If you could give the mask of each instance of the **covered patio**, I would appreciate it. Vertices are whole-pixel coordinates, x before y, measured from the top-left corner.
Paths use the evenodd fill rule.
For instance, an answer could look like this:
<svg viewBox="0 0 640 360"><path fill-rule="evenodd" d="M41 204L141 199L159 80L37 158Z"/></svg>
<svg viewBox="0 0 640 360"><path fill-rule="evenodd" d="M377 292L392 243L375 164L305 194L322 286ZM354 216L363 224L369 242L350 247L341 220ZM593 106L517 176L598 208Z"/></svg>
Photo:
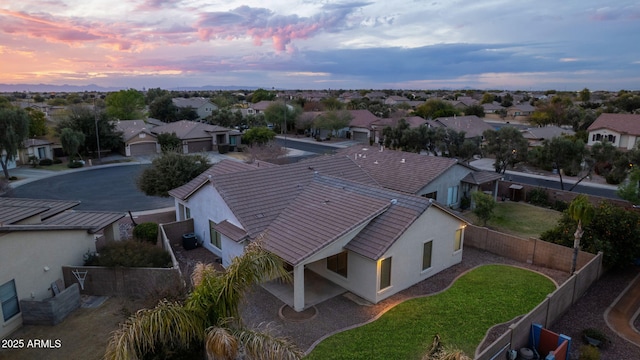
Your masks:
<svg viewBox="0 0 640 360"><path fill-rule="evenodd" d="M304 271L304 308L298 311L304 310L320 303L347 292L347 290L314 272L305 268ZM295 308L294 299L294 282L285 283L280 279L275 279L262 284L262 287L277 298L292 308Z"/></svg>

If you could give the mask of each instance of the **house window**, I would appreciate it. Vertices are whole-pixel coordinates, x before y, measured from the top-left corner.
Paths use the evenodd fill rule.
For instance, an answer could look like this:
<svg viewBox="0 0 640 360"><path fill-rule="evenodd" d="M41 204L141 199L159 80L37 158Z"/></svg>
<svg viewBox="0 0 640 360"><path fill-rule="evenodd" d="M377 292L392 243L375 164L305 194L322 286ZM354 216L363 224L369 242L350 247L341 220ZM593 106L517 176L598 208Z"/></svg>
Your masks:
<svg viewBox="0 0 640 360"><path fill-rule="evenodd" d="M457 185L448 188L447 202L447 206L450 206L457 203L458 201L458 187Z"/></svg>
<svg viewBox="0 0 640 360"><path fill-rule="evenodd" d="M391 264L392 258L390 257L381 261L380 272L380 284L379 289L381 290L386 288L390 286L391 284Z"/></svg>
<svg viewBox="0 0 640 360"><path fill-rule="evenodd" d="M431 267L432 263L432 251L433 241L429 241L423 244L423 257L422 270L425 270Z"/></svg>
<svg viewBox="0 0 640 360"><path fill-rule="evenodd" d="M345 251L338 254L331 256L327 257L327 269L332 271L344 277L347 277L348 257L348 252Z"/></svg>
<svg viewBox="0 0 640 360"><path fill-rule="evenodd" d="M462 246L463 230L463 228L459 228L461 229L456 230L455 234L454 245L454 251L458 251L461 250Z"/></svg>
<svg viewBox="0 0 640 360"><path fill-rule="evenodd" d="M422 196L426 198L437 200L437 192L430 192L432 193L423 194Z"/></svg>
<svg viewBox="0 0 640 360"><path fill-rule="evenodd" d="M221 234L213 227L217 224L209 219L210 231L210 243L216 247L216 248L221 249Z"/></svg>
<svg viewBox="0 0 640 360"><path fill-rule="evenodd" d="M190 208L186 207L185 208L185 219L190 219L191 217Z"/></svg>
<svg viewBox="0 0 640 360"><path fill-rule="evenodd" d="M46 151L45 147L38 147L38 157L39 159L43 159L46 158Z"/></svg>
<svg viewBox="0 0 640 360"><path fill-rule="evenodd" d="M18 299L14 280L11 280L0 286L0 300L4 321L8 320L20 312Z"/></svg>

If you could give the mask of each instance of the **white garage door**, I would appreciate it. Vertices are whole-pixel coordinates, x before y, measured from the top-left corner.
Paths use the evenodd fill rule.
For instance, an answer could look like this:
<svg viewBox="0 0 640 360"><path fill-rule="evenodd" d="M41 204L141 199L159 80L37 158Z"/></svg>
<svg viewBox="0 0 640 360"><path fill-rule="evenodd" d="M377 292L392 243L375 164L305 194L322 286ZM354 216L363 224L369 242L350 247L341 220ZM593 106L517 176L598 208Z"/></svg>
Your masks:
<svg viewBox="0 0 640 360"><path fill-rule="evenodd" d="M354 131L353 134L353 140L361 143L365 143L365 144L369 142L368 134L366 132L362 132Z"/></svg>

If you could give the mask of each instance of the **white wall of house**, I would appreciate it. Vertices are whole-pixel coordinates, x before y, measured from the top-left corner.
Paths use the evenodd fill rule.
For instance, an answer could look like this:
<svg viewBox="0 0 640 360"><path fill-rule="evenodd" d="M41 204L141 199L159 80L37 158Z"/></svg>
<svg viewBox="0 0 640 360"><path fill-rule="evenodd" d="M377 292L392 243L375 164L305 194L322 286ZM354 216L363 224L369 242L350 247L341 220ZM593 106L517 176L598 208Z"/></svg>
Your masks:
<svg viewBox="0 0 640 360"><path fill-rule="evenodd" d="M210 233L209 220L219 223L226 220L235 225L242 228L240 223L231 210L217 191L210 183L204 185L194 194L185 201L175 200L176 219L185 219L184 215L185 207L189 208L190 214L194 221L194 232L205 248L222 258L224 263L225 259L230 259L233 255L238 254L238 249L234 244L241 246L230 240L224 241L225 237L222 237L222 249L219 249L210 243Z"/></svg>
<svg viewBox="0 0 640 360"><path fill-rule="evenodd" d="M23 231L0 234L0 286L14 279L17 296L19 300L41 300L52 297L51 283L63 278L61 266L66 265L82 265L84 256L88 251L95 252L95 238L85 230L66 230L50 231ZM22 318L19 314L5 321L0 307L0 338L3 338L22 325Z"/></svg>
<svg viewBox="0 0 640 360"><path fill-rule="evenodd" d="M435 200L446 206L450 206L453 208L457 208L463 195L460 180L472 171L463 165L454 165L418 192L417 195L422 195L437 192L437 196ZM450 193L455 190L450 188L454 188L457 187L457 193L451 199Z"/></svg>
<svg viewBox="0 0 640 360"><path fill-rule="evenodd" d="M376 289L375 285L377 280L376 262L363 256L353 252L349 252L347 262L347 276L346 278L332 271L327 269L327 262L326 258L307 265L307 268L315 272L368 301L375 302L376 296Z"/></svg>
<svg viewBox="0 0 640 360"><path fill-rule="evenodd" d="M430 277L449 267L462 262L462 248L454 252L454 247L456 230L464 227L464 222L434 206L430 206L407 230L390 248L384 255L378 263L383 259L391 257L391 286L378 291L380 265L376 267L378 272L376 283L368 286L375 286L376 292L375 303L383 300L394 294ZM422 270L424 242L433 241L432 252L432 266L426 270Z"/></svg>
<svg viewBox="0 0 640 360"><path fill-rule="evenodd" d="M598 142L605 141L602 139L607 139L613 146L625 148L632 149L635 144L635 135L633 140L628 139L624 139L624 145L622 145L623 137L621 133L608 129L598 129L589 132L588 141L586 145L591 146ZM611 137L612 137L616 138L612 142ZM629 144L632 146L629 148Z"/></svg>
<svg viewBox="0 0 640 360"><path fill-rule="evenodd" d="M244 253L244 249L245 245L243 243L239 243L232 240L223 235L222 234L221 239L222 252L221 250L222 258L222 264L225 268L230 265L233 258L239 256L240 256ZM214 245L210 247L215 248Z"/></svg>

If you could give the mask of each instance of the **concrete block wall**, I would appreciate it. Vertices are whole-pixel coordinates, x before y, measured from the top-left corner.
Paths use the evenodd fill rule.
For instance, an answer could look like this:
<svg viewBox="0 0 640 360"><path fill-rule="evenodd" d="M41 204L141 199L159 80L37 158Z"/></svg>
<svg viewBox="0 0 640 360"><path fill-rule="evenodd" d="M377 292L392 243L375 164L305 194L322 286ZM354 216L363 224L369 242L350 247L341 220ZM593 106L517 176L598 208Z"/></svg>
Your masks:
<svg viewBox="0 0 640 360"><path fill-rule="evenodd" d="M23 324L28 325L55 325L61 322L73 311L80 307L80 294L78 284L73 284L55 296L41 301L37 301L21 300L20 302Z"/></svg>

